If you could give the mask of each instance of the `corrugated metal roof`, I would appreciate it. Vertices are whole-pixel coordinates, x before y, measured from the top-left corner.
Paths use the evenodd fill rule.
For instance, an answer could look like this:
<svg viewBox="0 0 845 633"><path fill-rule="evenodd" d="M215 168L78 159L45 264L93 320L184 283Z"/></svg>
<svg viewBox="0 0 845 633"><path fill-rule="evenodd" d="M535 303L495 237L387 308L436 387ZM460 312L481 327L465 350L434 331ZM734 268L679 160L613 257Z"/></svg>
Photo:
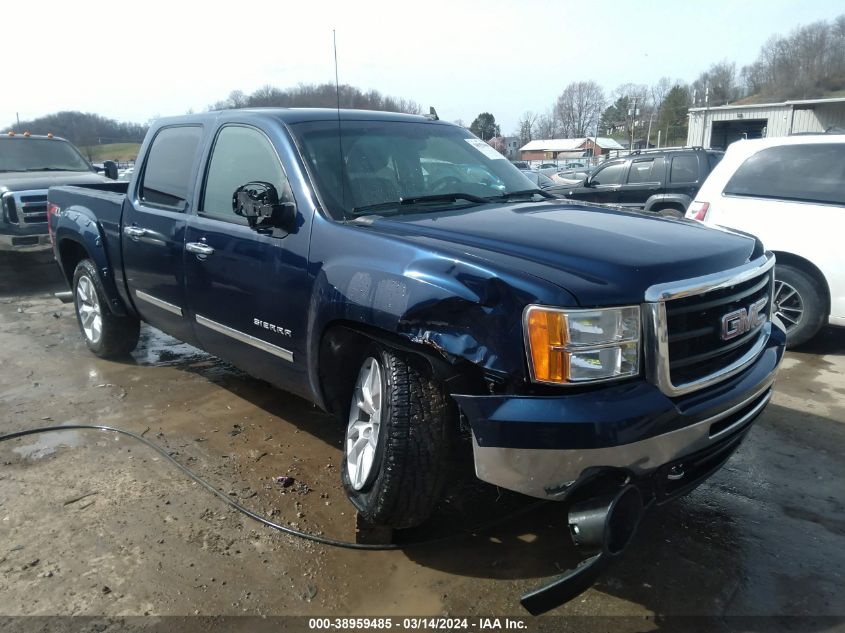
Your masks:
<svg viewBox="0 0 845 633"><path fill-rule="evenodd" d="M721 110L744 109L788 107L791 106L829 104L845 102L845 97L841 98L814 99L802 100L792 100L775 103L763 103L753 104L731 105L708 107L694 107L688 109L691 112Z"/></svg>
<svg viewBox="0 0 845 633"><path fill-rule="evenodd" d="M576 139L558 139L536 140L531 141L522 147L520 151L528 151L532 150L539 151L571 151L577 149L584 141L583 137Z"/></svg>
<svg viewBox="0 0 845 633"><path fill-rule="evenodd" d="M593 139L601 149L625 149L622 145L614 139L605 137L598 137Z"/></svg>
<svg viewBox="0 0 845 633"><path fill-rule="evenodd" d="M548 151L555 152L576 150L586 143L588 140L597 142L598 146L603 149L625 149L618 142L613 139L605 137L580 137L582 138L534 140L521 147L519 151Z"/></svg>

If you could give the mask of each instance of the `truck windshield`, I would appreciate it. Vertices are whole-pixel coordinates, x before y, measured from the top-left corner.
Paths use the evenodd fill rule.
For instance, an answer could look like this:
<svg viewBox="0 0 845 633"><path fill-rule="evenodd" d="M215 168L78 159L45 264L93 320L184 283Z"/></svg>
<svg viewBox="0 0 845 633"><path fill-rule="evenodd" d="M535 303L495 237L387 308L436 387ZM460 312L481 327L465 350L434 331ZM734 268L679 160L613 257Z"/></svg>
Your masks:
<svg viewBox="0 0 845 633"><path fill-rule="evenodd" d="M91 171L91 168L75 148L70 143L56 139L45 139L21 137L8 137L0 140L0 172L17 171Z"/></svg>
<svg viewBox="0 0 845 633"><path fill-rule="evenodd" d="M504 200L520 194L530 198L537 187L497 151L462 128L447 124L386 121L334 121L313 121L291 124L291 128L299 143L313 179L330 213L337 219L351 218L369 213L388 214L418 213L425 210L437 210L486 203L488 198Z"/></svg>

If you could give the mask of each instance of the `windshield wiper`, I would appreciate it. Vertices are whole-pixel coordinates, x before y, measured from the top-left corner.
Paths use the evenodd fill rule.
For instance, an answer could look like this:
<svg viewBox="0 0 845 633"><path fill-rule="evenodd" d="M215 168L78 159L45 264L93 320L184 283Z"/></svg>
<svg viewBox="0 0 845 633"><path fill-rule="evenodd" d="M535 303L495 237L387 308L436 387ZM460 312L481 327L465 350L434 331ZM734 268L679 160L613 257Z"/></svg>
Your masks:
<svg viewBox="0 0 845 633"><path fill-rule="evenodd" d="M487 199L490 200L506 200L531 194L536 194L548 199L554 199L555 196L541 189L529 189L527 190L523 190L507 192L498 196L493 196Z"/></svg>
<svg viewBox="0 0 845 633"><path fill-rule="evenodd" d="M351 210L354 215L360 215L381 209L393 208L430 202L455 202L459 200L464 200L478 204L489 203L490 199L472 194L456 192L457 193L450 193L405 197L400 197L398 201L394 201L356 207Z"/></svg>
<svg viewBox="0 0 845 633"><path fill-rule="evenodd" d="M89 171L87 170L82 170L70 168L45 167L44 167L36 168L25 170L28 171Z"/></svg>

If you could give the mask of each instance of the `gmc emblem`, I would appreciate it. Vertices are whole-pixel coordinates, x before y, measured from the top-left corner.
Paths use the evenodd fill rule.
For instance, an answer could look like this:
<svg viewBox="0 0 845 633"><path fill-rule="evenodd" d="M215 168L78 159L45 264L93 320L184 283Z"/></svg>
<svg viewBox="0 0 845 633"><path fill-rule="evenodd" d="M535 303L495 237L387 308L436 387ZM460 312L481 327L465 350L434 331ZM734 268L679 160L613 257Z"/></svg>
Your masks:
<svg viewBox="0 0 845 633"><path fill-rule="evenodd" d="M721 319L721 338L726 341L730 340L757 328L765 322L767 318L766 314L760 312L768 304L768 297L766 296L750 305L747 310L744 308L725 314Z"/></svg>

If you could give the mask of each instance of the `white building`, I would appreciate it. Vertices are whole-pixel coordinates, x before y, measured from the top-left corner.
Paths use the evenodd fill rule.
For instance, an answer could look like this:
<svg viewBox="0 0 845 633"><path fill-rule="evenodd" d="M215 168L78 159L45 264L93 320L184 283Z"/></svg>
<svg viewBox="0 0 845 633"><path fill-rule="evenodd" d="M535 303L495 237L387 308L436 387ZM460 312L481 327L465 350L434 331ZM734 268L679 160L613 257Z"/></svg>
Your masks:
<svg viewBox="0 0 845 633"><path fill-rule="evenodd" d="M520 159L525 160L557 160L604 154L608 154L612 151L624 150L623 146L613 139L602 137L581 137L583 138L561 139L533 140L520 148ZM598 151L592 152L597 145Z"/></svg>
<svg viewBox="0 0 845 633"><path fill-rule="evenodd" d="M798 100L765 104L731 105L716 107L697 107L689 109L689 123L687 145L725 149L731 142L744 138L778 137L801 133L820 133L832 128L845 128L845 98Z"/></svg>

